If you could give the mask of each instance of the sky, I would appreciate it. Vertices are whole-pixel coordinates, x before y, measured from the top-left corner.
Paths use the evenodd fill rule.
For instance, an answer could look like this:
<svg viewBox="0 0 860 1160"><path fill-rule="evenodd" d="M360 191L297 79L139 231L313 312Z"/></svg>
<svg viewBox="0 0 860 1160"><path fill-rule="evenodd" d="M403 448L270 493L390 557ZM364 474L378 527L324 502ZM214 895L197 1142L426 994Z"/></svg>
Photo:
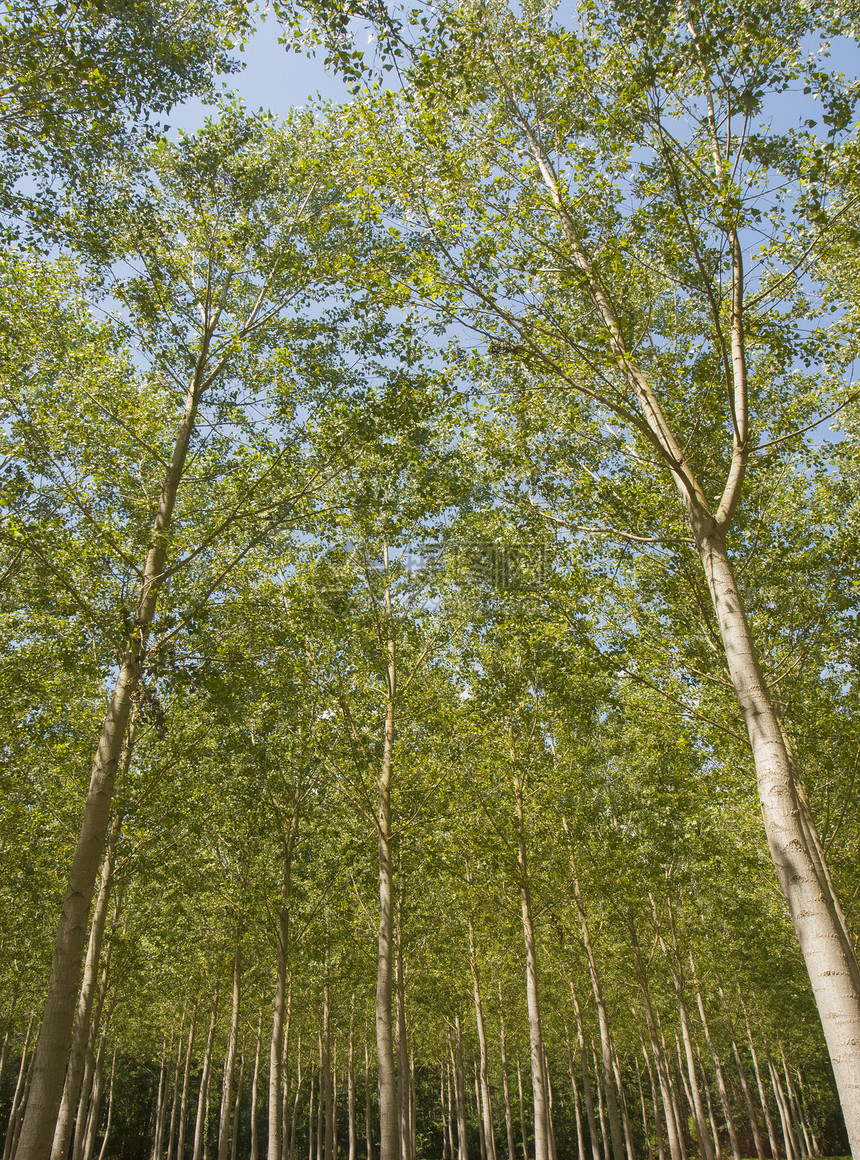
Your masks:
<svg viewBox="0 0 860 1160"><path fill-rule="evenodd" d="M244 52L233 54L246 66L242 71L222 78L223 89L237 91L250 110L271 109L277 116L284 116L291 108L311 103L319 96L325 99L343 101L350 96L347 86L333 71L325 71L322 61L324 52L314 59L291 51L277 41L281 28L271 16L268 21L258 21L256 32L244 47ZM173 110L169 119L170 125L190 132L200 127L209 111L199 100L191 100Z"/></svg>

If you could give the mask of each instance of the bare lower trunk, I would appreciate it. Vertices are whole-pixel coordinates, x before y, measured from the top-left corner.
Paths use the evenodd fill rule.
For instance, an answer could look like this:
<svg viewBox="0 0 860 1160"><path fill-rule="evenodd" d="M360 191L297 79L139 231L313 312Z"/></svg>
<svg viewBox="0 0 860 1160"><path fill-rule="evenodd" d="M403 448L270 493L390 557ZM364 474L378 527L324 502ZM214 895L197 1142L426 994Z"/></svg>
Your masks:
<svg viewBox="0 0 860 1160"><path fill-rule="evenodd" d="M489 1078L489 1064L487 1043L484 1024L483 1011L473 929L470 919L468 924L469 938L470 964L472 977L476 1022L479 1040L480 1060L480 1089L483 1132L488 1160L496 1160L496 1150L494 1136Z"/></svg>
<svg viewBox="0 0 860 1160"><path fill-rule="evenodd" d="M410 1096L411 1089L409 1065L408 1034L405 1005L405 986L402 948L403 944L402 917L402 880L398 894L396 928L395 986L396 992L396 1044L398 1091L398 1112L401 1160L413 1160L412 1147Z"/></svg>
<svg viewBox="0 0 860 1160"><path fill-rule="evenodd" d="M576 1022L578 1046L583 1084L583 1094L590 1140L592 1160L602 1160L602 1155L598 1140L598 1133L586 1053L583 1022L577 996L571 979L570 988Z"/></svg>
<svg viewBox="0 0 860 1160"><path fill-rule="evenodd" d="M658 1155L658 1160L665 1160L665 1154L662 1118L660 1112L660 1105L658 1101L658 1092L651 1060L644 1042L642 1042L642 1050L646 1065L651 1093L655 1125L655 1132ZM671 1109L665 1115L671 1115Z"/></svg>
<svg viewBox="0 0 860 1160"><path fill-rule="evenodd" d="M357 1160L357 1143L354 1052L354 995L351 1001L348 1052L347 1073L348 1138L348 1160Z"/></svg>
<svg viewBox="0 0 860 1160"><path fill-rule="evenodd" d="M167 1093L168 1065L169 1056L172 1052L172 1041L169 1050L166 1041L163 1047L161 1064L159 1074L159 1081L156 1099L155 1130L151 1156L153 1160L161 1160L161 1154L163 1143L164 1122L166 1113Z"/></svg>
<svg viewBox="0 0 860 1160"><path fill-rule="evenodd" d="M668 1068L659 1037L650 996L645 965L632 917L628 916L628 928L633 949L638 983L655 1066L659 1083L668 1137L671 1160L683 1160L678 1126L675 1117ZM650 1062L646 1054L646 1061L650 1069ZM655 1116L657 1111L655 1103Z"/></svg>
<svg viewBox="0 0 860 1160"><path fill-rule="evenodd" d="M324 1110L323 1133L323 1160L334 1160L334 1142L335 1138L334 1119L334 1097L332 1073L331 1044L331 1013L329 987L327 981L324 986L323 999L323 1015L321 1065L321 1091L323 1098L321 1106Z"/></svg>
<svg viewBox="0 0 860 1160"><path fill-rule="evenodd" d="M33 1061L29 1050L34 1019L31 1015L23 1045L17 1079L9 1115L2 1156L2 1160L10 1160L13 1150L13 1145L18 1135L24 1103L28 1065Z"/></svg>
<svg viewBox="0 0 860 1160"><path fill-rule="evenodd" d="M244 1039L242 1049L235 1101L233 1106L232 1121L232 1135L230 1153L231 1160L237 1160L239 1141L240 1118L245 1070Z"/></svg>
<svg viewBox="0 0 860 1160"><path fill-rule="evenodd" d="M90 931L81 987L75 1014L72 1044L51 1151L51 1160L63 1160L67 1154L83 1075L93 1002L96 991L98 970L112 887L115 854L121 821L116 817L110 828L100 874L98 891ZM122 776L126 773L130 763L133 747L135 723L132 719L122 761Z"/></svg>
<svg viewBox="0 0 860 1160"><path fill-rule="evenodd" d="M187 1047L184 1066L179 1118L179 1124L176 1149L176 1160L183 1160L185 1152L190 1074L194 1038L196 1027L197 1002L195 1001L190 1023Z"/></svg>
<svg viewBox="0 0 860 1160"><path fill-rule="evenodd" d="M743 1064L737 1042L733 1023L728 1005L723 989L719 985L718 990L724 1015L728 1029L737 1073L746 1104L748 1117L758 1160L765 1160L764 1151L755 1108L751 1093L747 1081Z"/></svg>
<svg viewBox="0 0 860 1160"><path fill-rule="evenodd" d="M502 999L501 984L499 984L500 1024L500 1047L505 1115L506 1134L508 1154L508 1160L516 1160L516 1150L509 1085L505 1029Z"/></svg>
<svg viewBox="0 0 860 1160"><path fill-rule="evenodd" d="M232 1093L239 1021L241 974L241 953L240 932L237 930L234 962L231 1019L226 1058L224 1067L219 1120L218 1147L218 1160L227 1160L229 1150L230 1118L232 1103Z"/></svg>
<svg viewBox="0 0 860 1160"><path fill-rule="evenodd" d="M213 998L209 1029L204 1054L202 1071L199 1089L192 1156L192 1160L202 1160L208 1107L208 1101L214 1039L217 1022L218 988L217 982Z"/></svg>
<svg viewBox="0 0 860 1160"><path fill-rule="evenodd" d="M105 1041L105 1032L102 1032L95 1064L92 1091L87 1116L81 1155L83 1160L92 1160L94 1149L102 1096Z"/></svg>
<svg viewBox="0 0 860 1160"><path fill-rule="evenodd" d="M101 1148L100 1148L98 1160L105 1160L112 1121L112 1117L116 1055L115 1049L112 1058L108 1100L108 1107L106 1121Z"/></svg>
<svg viewBox="0 0 860 1160"><path fill-rule="evenodd" d="M394 980L394 913L391 802L395 724L396 670L395 642L390 628L391 616L390 593L386 585L385 598L389 629L387 644L387 665L388 683L382 764L378 779L378 801L377 824L378 835L379 911L376 1000L375 1008L380 1132L380 1160L399 1160L400 1148L398 1113L397 1075L394 1051L394 1033L392 1007ZM387 543L384 548L386 571L388 564Z"/></svg>
<svg viewBox="0 0 860 1160"><path fill-rule="evenodd" d="M748 1016L745 1008L742 1003L747 1034L760 1102L765 1121L772 1156L775 1160L779 1160L780 1155L773 1123L768 1106L765 1089L762 1081L757 1054L755 1048Z"/></svg>
<svg viewBox="0 0 860 1160"><path fill-rule="evenodd" d="M180 1087L179 1076L182 1059L182 1051L184 1040L183 1036L187 1006L187 1001L183 1006L182 1016L177 1038L177 1044L176 1055L172 1071L172 1086L173 1092L167 1142L166 1160L172 1160L174 1153L176 1127Z"/></svg>
<svg viewBox="0 0 860 1160"><path fill-rule="evenodd" d="M517 1062L518 1098L519 1117L524 1160L530 1160L529 1154L528 1139L526 1127L521 1064L518 1057Z"/></svg>
<svg viewBox="0 0 860 1160"><path fill-rule="evenodd" d="M580 1102L575 1072L569 1029L565 1023L565 1033L568 1057L570 1079L574 1103L575 1122L577 1143L577 1154L578 1160L587 1160L586 1155Z"/></svg>
<svg viewBox="0 0 860 1160"><path fill-rule="evenodd" d="M465 1094L465 1079L463 1067L461 1032L459 1015L455 1013L455 1051L452 1058L455 1093L455 1103L457 1116L458 1160L468 1160Z"/></svg>
<svg viewBox="0 0 860 1160"><path fill-rule="evenodd" d="M539 1000L537 956L532 914L530 886L528 871L525 832L525 820L522 785L519 775L515 767L514 774L517 820L518 864L522 923L526 960L526 989L530 1042L531 1073L533 1094L535 1160L550 1160L549 1126L547 1097L544 1069L544 1055Z"/></svg>
<svg viewBox="0 0 860 1160"><path fill-rule="evenodd" d="M366 1142L366 1160L373 1160L372 1128L371 1103L370 1062L370 1053L367 1043L365 1043L365 1120Z"/></svg>
<svg viewBox="0 0 860 1160"><path fill-rule="evenodd" d="M706 1044L712 1061L716 1078L718 1091L728 1133L733 1160L741 1160L741 1153L721 1061L713 1041L696 972L695 965L691 952L689 958L694 989Z"/></svg>

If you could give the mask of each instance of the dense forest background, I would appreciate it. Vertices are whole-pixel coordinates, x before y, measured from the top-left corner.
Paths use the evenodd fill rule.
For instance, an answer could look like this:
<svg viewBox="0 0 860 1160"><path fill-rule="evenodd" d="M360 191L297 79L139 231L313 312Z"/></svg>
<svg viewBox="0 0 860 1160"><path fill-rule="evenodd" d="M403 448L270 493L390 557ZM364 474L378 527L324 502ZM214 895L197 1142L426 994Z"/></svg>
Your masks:
<svg viewBox="0 0 860 1160"><path fill-rule="evenodd" d="M270 5L285 72L307 56L325 65L347 96L304 101L286 115L246 108L236 91L244 44L259 35L261 12L235 0L35 0L0 6L0 491L0 1117L4 1160L672 1160L860 1155L860 708L857 696L860 258L857 81L837 66L856 52L857 5L795 0L546 3L461 0L401 8L357 0ZM170 129L197 100L209 113L199 131Z"/></svg>

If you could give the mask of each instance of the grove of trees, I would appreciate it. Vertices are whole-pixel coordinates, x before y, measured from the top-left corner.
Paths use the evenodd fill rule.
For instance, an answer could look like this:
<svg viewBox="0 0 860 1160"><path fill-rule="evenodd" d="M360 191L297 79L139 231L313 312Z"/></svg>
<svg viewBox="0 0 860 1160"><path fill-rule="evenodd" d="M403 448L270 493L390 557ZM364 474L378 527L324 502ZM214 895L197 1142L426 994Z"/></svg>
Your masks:
<svg viewBox="0 0 860 1160"><path fill-rule="evenodd" d="M285 53L316 53L349 82L349 100L307 102L285 117L246 108L229 83L261 12L239 0L33 0L0 10L0 407L0 733L0 1119L4 1160L787 1160L860 1153L860 710L857 679L860 536L860 252L859 83L835 64L857 48L857 6L801 0L531 2L454 0L418 7L338 0L270 5ZM163 118L192 96L210 106L199 132L171 132Z"/></svg>

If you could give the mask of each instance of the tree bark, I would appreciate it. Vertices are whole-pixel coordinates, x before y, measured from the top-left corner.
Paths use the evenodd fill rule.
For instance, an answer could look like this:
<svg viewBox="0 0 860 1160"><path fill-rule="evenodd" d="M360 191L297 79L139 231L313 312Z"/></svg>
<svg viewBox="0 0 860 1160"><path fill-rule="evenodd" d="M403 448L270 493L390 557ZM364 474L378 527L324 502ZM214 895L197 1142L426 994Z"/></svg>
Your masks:
<svg viewBox="0 0 860 1160"><path fill-rule="evenodd" d="M394 909L391 797L395 732L395 701L397 690L396 646L393 632L390 588L388 582L389 553L385 542L384 559L386 578L384 597L387 632L387 690L382 763L378 779L377 828L378 832L379 912L376 1000L375 1008L380 1130L380 1147L379 1160L400 1160L400 1149L398 1110L397 1074L394 1052L394 1032L392 1012L394 977Z"/></svg>
<svg viewBox="0 0 860 1160"><path fill-rule="evenodd" d="M245 1070L244 1036L243 1039L243 1047L240 1060L240 1065L232 1116L232 1135L230 1151L231 1160L237 1160L239 1139L240 1118Z"/></svg>
<svg viewBox="0 0 860 1160"><path fill-rule="evenodd" d="M53 1140L71 1045L89 914L108 829L113 792L132 705L139 686L149 635L165 570L169 532L203 389L210 344L221 309L205 324L175 441L170 465L164 477L145 562L132 627L119 662L119 669L95 754L78 837L57 932L34 1067L34 1073L16 1160L46 1160Z"/></svg>
<svg viewBox="0 0 860 1160"><path fill-rule="evenodd" d="M525 1117L525 1106L524 1102L521 1064L518 1056L517 1061L518 1099L519 1116L523 1149L523 1156L524 1160L530 1160Z"/></svg>
<svg viewBox="0 0 860 1160"><path fill-rule="evenodd" d="M746 1009L741 1000L747 1034L759 1096L767 1130L773 1160L779 1160L780 1154L776 1139L776 1135L768 1106L765 1089L762 1080L757 1055L755 1049L748 1016Z"/></svg>
<svg viewBox="0 0 860 1160"><path fill-rule="evenodd" d="M516 1160L516 1151L509 1083L504 1017L501 987L499 982L500 1037L500 1049L505 1110L505 1119L508 1156L508 1160Z"/></svg>
<svg viewBox="0 0 860 1160"><path fill-rule="evenodd" d="M218 1149L218 1160L227 1160L229 1149L230 1123L232 1104L232 1093L238 1034L241 980L241 933L237 928L234 961L231 1019L223 1078L219 1122Z"/></svg>
<svg viewBox="0 0 860 1160"><path fill-rule="evenodd" d="M461 1032L459 1014L455 1014L455 1052L452 1056L453 1073L455 1092L455 1103L457 1116L458 1160L468 1160L467 1132L465 1098L465 1079L463 1066Z"/></svg>
<svg viewBox="0 0 860 1160"><path fill-rule="evenodd" d="M692 979L705 1040L712 1062L716 1078L718 1091L725 1119L733 1160L741 1160L741 1153L721 1061L713 1041L706 1013L692 953L690 952L689 957Z"/></svg>
<svg viewBox="0 0 860 1160"><path fill-rule="evenodd" d="M9 1114L2 1156L2 1160L10 1160L13 1150L13 1144L18 1133L18 1127L21 1121L21 1115L24 1104L28 1067L33 1057L28 1051L30 1043L34 1019L31 1015L24 1040L17 1079Z"/></svg>
<svg viewBox="0 0 860 1160"><path fill-rule="evenodd" d="M357 1160L357 1137L354 1058L354 994L351 998L347 1072L348 1135L348 1160Z"/></svg>
<svg viewBox="0 0 860 1160"><path fill-rule="evenodd" d="M191 1018L183 1075L182 1089L180 1105L179 1125L176 1148L176 1160L183 1160L185 1151L190 1073L193 1045L196 1026L197 1000L195 1000Z"/></svg>
<svg viewBox="0 0 860 1160"><path fill-rule="evenodd" d="M576 1022L578 1046L583 1084L583 1094L590 1140L592 1160L602 1160L602 1153L598 1140L598 1133L595 1115L590 1078L587 1060L582 1016L572 979L570 989Z"/></svg>
<svg viewBox="0 0 860 1160"><path fill-rule="evenodd" d="M749 1088L735 1033L733 1021L723 989L718 984L718 991L729 1034L736 1069L746 1105L748 1117L758 1160L765 1160L765 1156L754 1103Z"/></svg>
<svg viewBox="0 0 860 1160"><path fill-rule="evenodd" d="M487 1042L484 1023L482 1002L473 927L470 918L468 923L470 964L473 987L473 994L480 1055L480 1087L482 1119L486 1153L488 1160L496 1160L496 1151L494 1135L489 1077L489 1064Z"/></svg>
<svg viewBox="0 0 860 1160"><path fill-rule="evenodd" d="M177 1037L176 1055L173 1068L172 1083L173 1092L167 1142L166 1160L172 1160L174 1152L176 1124L180 1089L179 1076L182 1059L183 1035L187 1010L187 999L183 1004L183 1008L179 1031Z"/></svg>
<svg viewBox="0 0 860 1160"><path fill-rule="evenodd" d="M203 1065L198 1096L195 1130L192 1154L192 1160L202 1160L208 1107L208 1100L214 1040L217 1023L217 1012L219 989L216 981L213 997L211 1016L203 1060Z"/></svg>
<svg viewBox="0 0 860 1160"><path fill-rule="evenodd" d="M516 754L511 745L511 761L513 766L517 829L517 850L522 924L526 958L526 988L530 1043L531 1076L533 1092L535 1160L550 1160L549 1125L543 1054L543 1044L539 1000L537 956L534 932L526 847L525 818L522 781L516 766Z"/></svg>
<svg viewBox="0 0 860 1160"><path fill-rule="evenodd" d="M99 884L90 931L81 988L76 1009L72 1044L51 1151L50 1160L63 1160L67 1155L83 1076L93 1002L95 994L103 939L106 926L112 885L115 855L122 818L115 817L109 829L106 848L100 872ZM122 758L121 778L127 773L132 755L136 722L133 714Z"/></svg>

